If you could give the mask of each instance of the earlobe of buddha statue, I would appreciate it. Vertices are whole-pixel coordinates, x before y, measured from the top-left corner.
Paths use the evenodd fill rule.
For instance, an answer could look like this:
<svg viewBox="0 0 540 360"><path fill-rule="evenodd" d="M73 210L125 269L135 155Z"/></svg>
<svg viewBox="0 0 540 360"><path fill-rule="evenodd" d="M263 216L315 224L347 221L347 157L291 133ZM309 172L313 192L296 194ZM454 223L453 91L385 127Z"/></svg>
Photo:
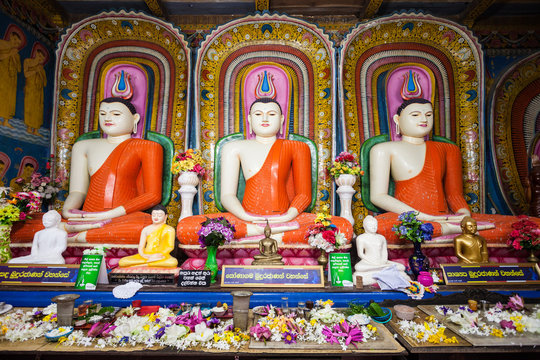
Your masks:
<svg viewBox="0 0 540 360"><path fill-rule="evenodd" d="M134 120L133 133L136 134L138 130L138 123L140 120L140 115L137 113L138 114L134 114Z"/></svg>
<svg viewBox="0 0 540 360"><path fill-rule="evenodd" d="M393 120L396 126L396 134L400 135L399 119L399 115L395 114L397 115L394 115Z"/></svg>

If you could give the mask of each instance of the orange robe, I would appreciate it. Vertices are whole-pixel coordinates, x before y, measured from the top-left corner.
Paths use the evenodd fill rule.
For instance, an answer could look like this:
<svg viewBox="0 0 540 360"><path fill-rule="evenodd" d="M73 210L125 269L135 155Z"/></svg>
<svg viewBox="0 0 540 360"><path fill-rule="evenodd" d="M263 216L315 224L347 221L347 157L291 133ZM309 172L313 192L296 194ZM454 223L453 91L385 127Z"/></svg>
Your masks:
<svg viewBox="0 0 540 360"><path fill-rule="evenodd" d="M151 224L151 215L141 212L159 203L161 199L162 185L163 149L158 143L152 141L137 139L128 139L117 146L96 173L92 175L87 195L83 207L83 211L93 212L106 211L122 205L128 214L114 219L100 228L88 230L85 240L90 243L125 244L138 244L141 232L144 227ZM31 220L15 231L15 242L24 242L28 236L32 240L33 233L43 227Z"/></svg>
<svg viewBox="0 0 540 360"><path fill-rule="evenodd" d="M308 227L314 223L316 215L304 212L311 202L311 159L309 147L304 143L298 141L282 140L276 140L267 156L263 165L259 172L247 180L242 204L246 212L258 215L280 215L286 213L290 207L296 208L300 214L294 221L298 224L299 228L285 233L283 239L283 243L307 243L304 236ZM223 216L234 225L236 229L235 238L244 238L247 234L247 223L230 213L217 213L219 214L198 215L182 219L178 224L177 235L181 243L187 245L199 244L197 232L200 228L202 223L207 217L211 218ZM339 217L332 217L333 223L337 226L350 242L353 233L352 226L346 219Z"/></svg>
<svg viewBox="0 0 540 360"><path fill-rule="evenodd" d="M416 176L407 180L395 182L395 198L419 211L432 215L445 215L452 214L463 208L470 209L464 198L462 176L461 153L456 145L441 142L427 141L425 160L422 171ZM472 213L472 217L479 222L487 222L494 223L496 227L492 229L480 231L480 235L484 237L489 243L504 243L508 234L512 231L511 224L519 219L512 216L481 214ZM403 244L408 241L399 239L391 229L393 225L398 224L398 214L389 212L377 216L378 224L378 232L387 238L389 244ZM441 236L441 225L433 222L434 230L433 237ZM534 221L540 224L540 219L531 219Z"/></svg>

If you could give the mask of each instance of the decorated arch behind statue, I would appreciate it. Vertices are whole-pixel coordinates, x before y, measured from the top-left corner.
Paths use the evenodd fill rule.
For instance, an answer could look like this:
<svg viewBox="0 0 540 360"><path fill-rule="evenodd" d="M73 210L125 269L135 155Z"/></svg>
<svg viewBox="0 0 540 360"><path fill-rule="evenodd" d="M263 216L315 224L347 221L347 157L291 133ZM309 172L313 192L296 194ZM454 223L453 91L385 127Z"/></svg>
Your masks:
<svg viewBox="0 0 540 360"><path fill-rule="evenodd" d="M528 213L529 203L526 192L529 160L532 154L540 155L540 120L540 54L536 53L521 60L509 67L494 83L489 95L489 120L488 134L490 142L490 154L497 178L492 180L501 196L493 201L498 211L509 211L514 214Z"/></svg>
<svg viewBox="0 0 540 360"><path fill-rule="evenodd" d="M289 16L265 13L242 18L218 27L200 44L195 69L195 123L193 127L197 132L196 144L201 149L208 168L214 168L214 146L219 139L230 134L240 132L247 138L251 136L246 120L250 105L257 97L273 97L280 103L285 119L285 124L279 136L284 137L294 133L315 141L319 158L316 209L332 203L332 181L324 175L333 154L335 146L333 135L336 116L335 103L335 61L333 45L327 34L317 26ZM210 176L202 181L200 196L201 213L218 213L215 203L213 178Z"/></svg>
<svg viewBox="0 0 540 360"><path fill-rule="evenodd" d="M434 134L446 137L457 143L463 153L464 192L472 211L479 212L483 210L483 196L484 192L483 175L483 93L484 69L481 48L476 38L468 29L451 21L423 14L402 13L359 24L345 37L341 48L339 81L341 94L342 121L343 137L350 152L359 155L361 145L366 139L381 134L396 136L392 118L404 96L421 97L432 101L434 105ZM358 190L352 206L357 231L367 211Z"/></svg>
<svg viewBox="0 0 540 360"><path fill-rule="evenodd" d="M57 160L56 167L64 171L69 178L71 148L77 138L84 133L99 130L97 114L100 102L103 98L114 96L130 99L141 117L135 137L144 137L147 132L155 132L171 138L176 149L184 149L186 141L186 128L189 105L191 64L188 44L176 26L140 12L113 11L101 13L85 19L68 28L59 43L57 53L55 92L55 107L53 117L56 127L52 137ZM181 210L174 199L169 207L169 217L176 221Z"/></svg>

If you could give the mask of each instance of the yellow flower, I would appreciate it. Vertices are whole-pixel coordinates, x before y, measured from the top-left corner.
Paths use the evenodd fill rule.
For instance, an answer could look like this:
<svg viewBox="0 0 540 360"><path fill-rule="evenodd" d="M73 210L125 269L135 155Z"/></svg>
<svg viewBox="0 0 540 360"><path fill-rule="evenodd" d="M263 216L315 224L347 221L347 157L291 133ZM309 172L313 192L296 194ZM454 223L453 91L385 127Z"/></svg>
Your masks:
<svg viewBox="0 0 540 360"><path fill-rule="evenodd" d="M216 342L220 341L221 337L216 333L214 333L214 342Z"/></svg>
<svg viewBox="0 0 540 360"><path fill-rule="evenodd" d="M459 343L456 337L454 336L451 338L445 338L444 341L445 343L450 344L455 343L455 344Z"/></svg>
<svg viewBox="0 0 540 360"><path fill-rule="evenodd" d="M155 313L152 313L148 315L148 321L150 322L154 322L156 318L156 317Z"/></svg>
<svg viewBox="0 0 540 360"><path fill-rule="evenodd" d="M240 341L240 336L239 335L235 335L234 338L235 341L238 342Z"/></svg>
<svg viewBox="0 0 540 360"><path fill-rule="evenodd" d="M310 322L311 326L314 326L317 322L317 320L316 319L312 319Z"/></svg>
<svg viewBox="0 0 540 360"><path fill-rule="evenodd" d="M502 338L504 336L502 330L494 328L492 328L491 333L491 335L497 337Z"/></svg>
<svg viewBox="0 0 540 360"><path fill-rule="evenodd" d="M51 320L51 316L50 314L46 316L43 318L44 323L45 322L49 322Z"/></svg>
<svg viewBox="0 0 540 360"><path fill-rule="evenodd" d="M425 335L424 332L419 332L416 336L417 339L422 339L424 336Z"/></svg>
<svg viewBox="0 0 540 360"><path fill-rule="evenodd" d="M516 331L521 333L522 332L524 331L524 325L521 323L515 322L514 324L516 328Z"/></svg>
<svg viewBox="0 0 540 360"><path fill-rule="evenodd" d="M149 331L150 328L149 325L144 325L143 328L145 331Z"/></svg>

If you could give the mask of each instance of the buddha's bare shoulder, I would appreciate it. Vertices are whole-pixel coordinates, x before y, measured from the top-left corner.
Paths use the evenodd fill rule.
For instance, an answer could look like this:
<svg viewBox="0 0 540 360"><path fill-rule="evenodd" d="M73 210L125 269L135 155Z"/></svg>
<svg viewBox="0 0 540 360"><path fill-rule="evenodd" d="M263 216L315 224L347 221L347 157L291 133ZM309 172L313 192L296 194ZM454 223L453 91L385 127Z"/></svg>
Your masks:
<svg viewBox="0 0 540 360"><path fill-rule="evenodd" d="M254 140L234 140L236 141L231 141L225 144L223 148L223 152L225 153L234 152L240 150L247 150L256 146L256 141Z"/></svg>
<svg viewBox="0 0 540 360"><path fill-rule="evenodd" d="M387 141L374 145L372 148L370 152L382 154L392 154L398 152L403 149L405 148L405 147L401 141Z"/></svg>

